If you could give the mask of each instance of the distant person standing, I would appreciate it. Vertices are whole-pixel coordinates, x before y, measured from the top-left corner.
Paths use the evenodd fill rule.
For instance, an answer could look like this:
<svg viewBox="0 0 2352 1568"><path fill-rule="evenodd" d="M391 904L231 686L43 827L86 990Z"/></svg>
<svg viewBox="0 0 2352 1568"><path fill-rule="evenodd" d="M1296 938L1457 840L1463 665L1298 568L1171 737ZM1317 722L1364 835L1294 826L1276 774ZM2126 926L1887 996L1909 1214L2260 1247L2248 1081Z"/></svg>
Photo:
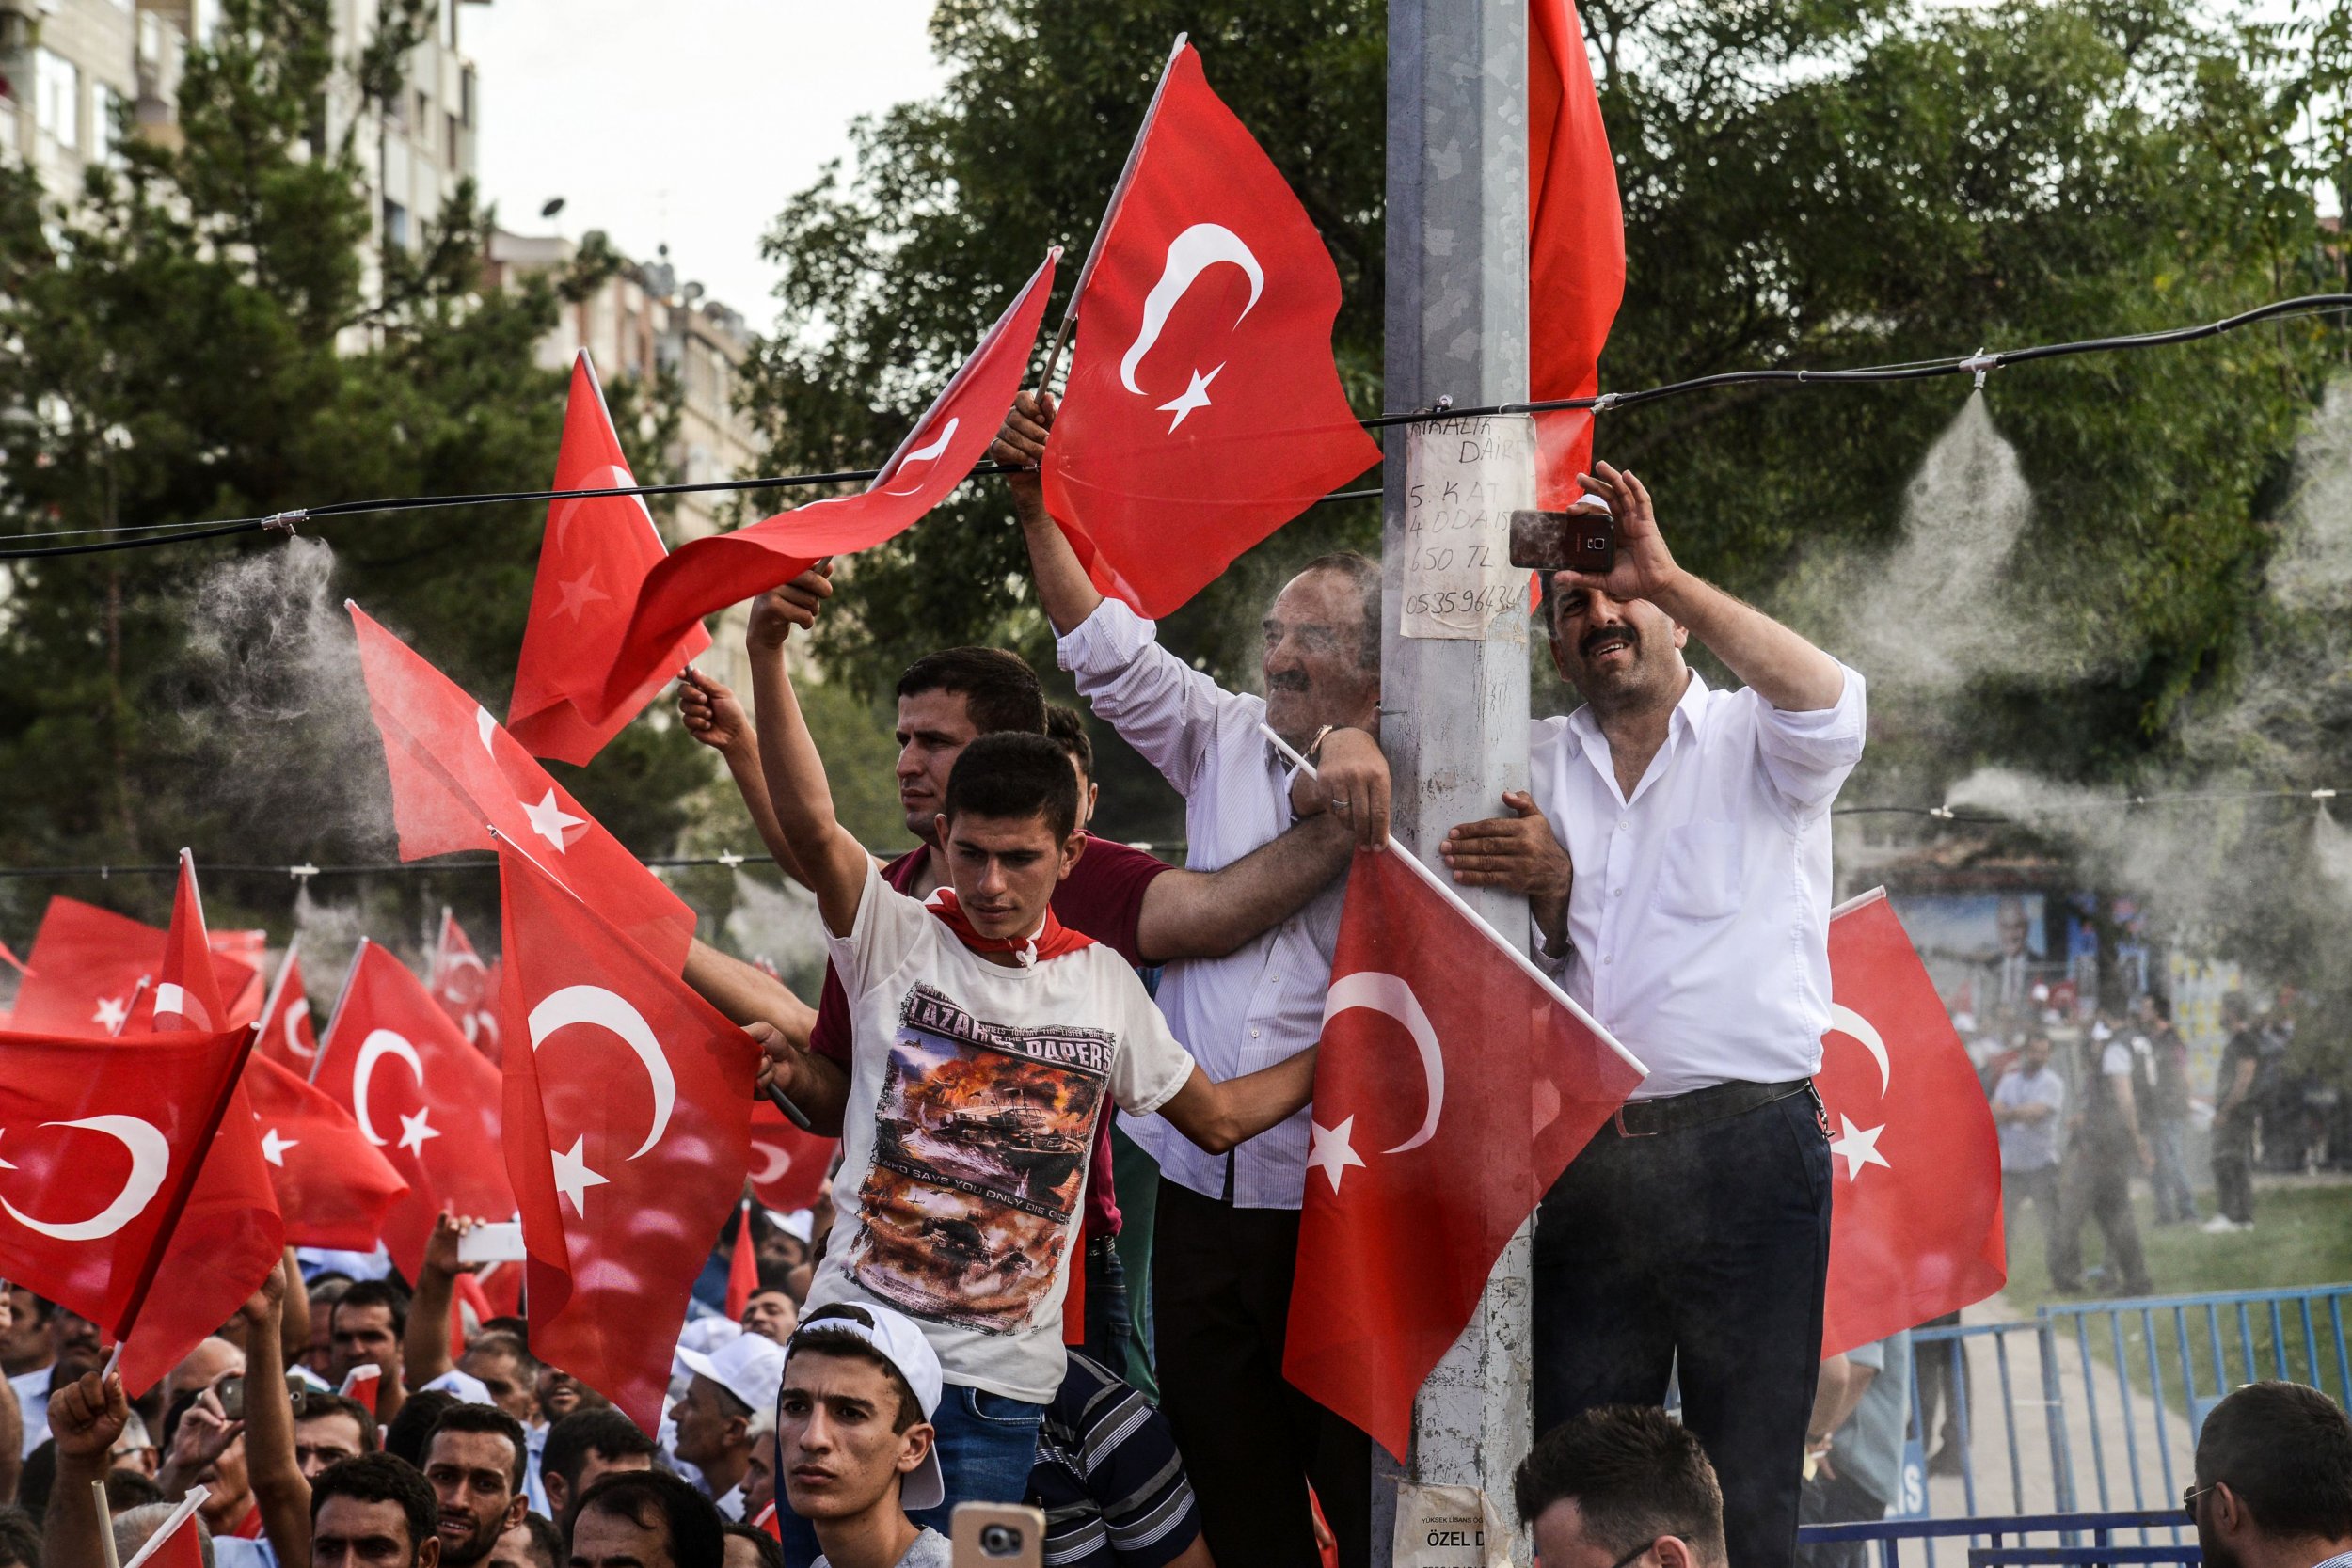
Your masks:
<svg viewBox="0 0 2352 1568"><path fill-rule="evenodd" d="M2141 1127L2134 1083L2137 1073L2137 1054L2125 1036L2103 1026L2095 1028L2082 1040L2079 1111L2072 1123L2073 1138L2062 1165L2058 1221L2049 1258L2053 1287L2063 1291L2083 1291L2080 1241L2084 1221L2095 1220L2106 1241L2106 1262L2109 1284L2130 1296L2153 1291L2129 1196L2132 1168L2152 1169L2153 1158Z"/></svg>
<svg viewBox="0 0 2352 1568"><path fill-rule="evenodd" d="M2066 1082L2050 1067L2052 1048L2046 1034L2038 1027L2029 1032L2015 1061L1995 1085L1991 1102L1999 1143L2003 1185L2005 1231L2010 1251L2013 1256L2020 1237L2019 1215L2030 1204L2044 1233L2044 1243L2053 1279L2059 1276L2057 1243L2059 1219L2059 1141L2067 1095Z"/></svg>
<svg viewBox="0 0 2352 1568"><path fill-rule="evenodd" d="M2243 993L2233 991L2222 998L2220 1019L2229 1036L2217 1070L2211 1158L2218 1212L2202 1227L2206 1232L2220 1234L2252 1227L2251 1162L2253 1157L2254 1108L2251 1098L2262 1058L2262 1042L2252 1026L2249 1007Z"/></svg>
<svg viewBox="0 0 2352 1568"><path fill-rule="evenodd" d="M2199 1219L2185 1159L2191 1114L2186 1044L2173 1025L2169 1000L2151 993L2139 999L2139 1019L2153 1064L2153 1086L2147 1121L2153 1159L2152 1177L2156 1224L2193 1223Z"/></svg>

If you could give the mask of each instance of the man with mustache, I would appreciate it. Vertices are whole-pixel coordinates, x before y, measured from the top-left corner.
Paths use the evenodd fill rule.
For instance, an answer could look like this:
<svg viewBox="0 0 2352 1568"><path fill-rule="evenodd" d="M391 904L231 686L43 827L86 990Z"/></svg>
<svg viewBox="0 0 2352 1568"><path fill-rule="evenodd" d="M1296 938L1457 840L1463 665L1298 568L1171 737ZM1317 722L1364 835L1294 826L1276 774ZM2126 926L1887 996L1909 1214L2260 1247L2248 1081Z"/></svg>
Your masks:
<svg viewBox="0 0 2352 1568"><path fill-rule="evenodd" d="M1603 463L1581 483L1616 515L1619 546L1609 574L1554 573L1548 617L1556 667L1586 700L1581 710L1534 725L1530 792L1504 794L1511 816L1454 828L1440 849L1458 881L1526 894L1541 956L1572 995L1651 1068L1636 1097L1582 1151L1540 1206L1534 1247L1535 1409L1538 1433L1599 1405L1661 1403L1678 1363L1684 1418L1705 1446L1722 1481L1730 1560L1748 1568L1781 1568L1794 1560L1802 1461L1820 1354L1833 1168L1820 1103L1811 1085L1830 1016L1831 805L1865 745L1863 677L1767 616L1681 569L1667 547L1642 482ZM1695 636L1744 686L1717 692L1684 662L1683 648Z"/></svg>
<svg viewBox="0 0 2352 1568"><path fill-rule="evenodd" d="M1051 393L1020 394L990 455L1030 470L1007 477L1042 607L1057 633L1057 657L1093 708L1185 797L1189 867L1212 871L1279 838L1298 815L1327 815L1371 848L1385 844L1391 807L1388 768L1379 748L1380 581L1376 564L1346 553L1312 560L1283 587L1262 619L1263 698L1227 690L1156 641L1156 628L1121 601L1102 595L1044 507L1038 473L1057 407ZM1127 1124L1136 1142L1161 1163L1152 1280L1158 1381L1195 1486L1211 1557L1223 1568L1299 1568L1317 1560L1307 1493L1311 1481L1336 1535L1343 1568L1369 1559L1369 1439L1288 1385L1280 1371L1303 1197L1310 1119L1305 1109L1228 1154L1195 1148L1151 1118ZM1231 1078L1294 1057L1319 1039L1344 885L1339 877L1290 918L1223 956L1169 964L1156 996L1176 1036L1213 1078ZM1312 760L1320 778L1292 768L1263 736L1267 727Z"/></svg>

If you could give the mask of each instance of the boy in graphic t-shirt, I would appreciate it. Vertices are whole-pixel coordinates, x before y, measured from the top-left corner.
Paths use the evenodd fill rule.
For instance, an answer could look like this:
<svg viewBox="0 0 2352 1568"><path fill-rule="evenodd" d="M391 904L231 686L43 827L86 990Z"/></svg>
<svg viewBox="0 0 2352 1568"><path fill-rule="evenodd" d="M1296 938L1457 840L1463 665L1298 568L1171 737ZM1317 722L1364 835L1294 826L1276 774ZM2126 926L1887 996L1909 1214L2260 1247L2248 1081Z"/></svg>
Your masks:
<svg viewBox="0 0 2352 1568"><path fill-rule="evenodd" d="M958 1500L1021 1500L1043 1412L1062 1379L1061 1305L1078 1228L1094 1127L1107 1101L1136 1117L1155 1113L1202 1148L1220 1153L1290 1117L1311 1098L1314 1051L1224 1084L1209 1080L1175 1039L1132 969L1116 953L1061 927L1050 909L1054 888L1085 851L1073 769L1059 747L1042 736L1000 732L973 740L953 767L937 826L950 881L925 902L896 892L834 814L828 784L780 655L754 637L751 651L763 768L784 836L817 900L852 1016L852 1056L842 1159L833 1194L837 1218L807 1303L876 1302L914 1317L940 1359L947 1386L934 1420L946 1499L916 1520L943 1529ZM792 1093L799 1054L777 1050L780 1086Z"/></svg>

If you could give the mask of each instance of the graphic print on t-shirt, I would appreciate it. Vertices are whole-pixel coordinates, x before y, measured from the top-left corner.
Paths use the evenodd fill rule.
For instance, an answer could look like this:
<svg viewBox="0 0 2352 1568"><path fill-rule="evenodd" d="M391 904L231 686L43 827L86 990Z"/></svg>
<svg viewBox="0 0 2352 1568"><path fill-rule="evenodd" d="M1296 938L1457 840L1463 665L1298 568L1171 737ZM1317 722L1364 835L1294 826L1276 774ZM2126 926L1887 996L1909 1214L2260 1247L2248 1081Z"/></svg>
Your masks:
<svg viewBox="0 0 2352 1568"><path fill-rule="evenodd" d="M978 1020L937 990L918 983L904 998L878 1102L875 1155L859 1195L864 1227L845 1261L850 1275L864 1289L913 1314L989 1333L1009 1333L1025 1326L1053 1281L1082 1189L1094 1122L1119 1046L1115 1033L1081 1027L1013 1028Z"/></svg>

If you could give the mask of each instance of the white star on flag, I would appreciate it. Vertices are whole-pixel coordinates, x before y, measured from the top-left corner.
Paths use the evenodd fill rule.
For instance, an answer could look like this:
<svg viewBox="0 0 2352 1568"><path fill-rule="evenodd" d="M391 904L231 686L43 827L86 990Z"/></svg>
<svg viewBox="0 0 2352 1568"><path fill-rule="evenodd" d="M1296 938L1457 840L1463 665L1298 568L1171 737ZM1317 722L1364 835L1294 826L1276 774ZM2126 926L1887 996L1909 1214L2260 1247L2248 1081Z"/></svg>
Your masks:
<svg viewBox="0 0 2352 1568"><path fill-rule="evenodd" d="M397 1145L421 1156L423 1145L428 1140L441 1135L438 1131L430 1127L427 1110L421 1108L416 1114L401 1116L402 1132Z"/></svg>
<svg viewBox="0 0 2352 1568"><path fill-rule="evenodd" d="M564 813L557 802L555 792L551 787L543 800L536 805L522 801L523 809L533 832L546 839L560 853L565 850L564 832L568 827L581 825L587 820Z"/></svg>
<svg viewBox="0 0 2352 1568"><path fill-rule="evenodd" d="M595 602L609 601L612 596L593 585L594 571L584 570L579 578L569 581L557 581L562 601L558 608L559 611L567 615L577 623L587 606Z"/></svg>
<svg viewBox="0 0 2352 1568"><path fill-rule="evenodd" d="M1221 364L1204 374L1196 370L1191 372L1189 384L1184 391L1169 403L1159 406L1159 411L1172 412L1176 416L1169 428L1171 434L1193 411L1212 405L1207 393L1208 388L1225 367Z"/></svg>
<svg viewBox="0 0 2352 1568"><path fill-rule="evenodd" d="M110 1031L119 1031L127 1020L128 1008L125 999L110 997L100 999L93 1022Z"/></svg>
<svg viewBox="0 0 2352 1568"><path fill-rule="evenodd" d="M265 1159L272 1164L284 1167L284 1151L298 1146L300 1141L283 1138L275 1127L266 1130L262 1140L262 1148Z"/></svg>
<svg viewBox="0 0 2352 1568"><path fill-rule="evenodd" d="M1860 1168L1867 1164L1891 1169L1891 1164L1878 1149L1877 1142L1885 1125L1862 1130L1841 1113L1842 1135L1829 1145L1833 1155L1844 1157L1848 1162L1850 1182L1857 1178Z"/></svg>
<svg viewBox="0 0 2352 1568"><path fill-rule="evenodd" d="M561 1152L550 1151L556 1187L571 1204L577 1213L584 1218L584 1194L588 1187L608 1184L608 1179L595 1172L586 1165L583 1153L584 1138L584 1134L577 1138L569 1150Z"/></svg>
<svg viewBox="0 0 2352 1568"><path fill-rule="evenodd" d="M1327 1129L1311 1121L1312 1146L1307 1164L1309 1170L1321 1169L1328 1176L1333 1193L1339 1192L1343 1170L1350 1165L1361 1167L1366 1164L1353 1149L1350 1139L1354 1118L1352 1115L1340 1121L1336 1127Z"/></svg>

